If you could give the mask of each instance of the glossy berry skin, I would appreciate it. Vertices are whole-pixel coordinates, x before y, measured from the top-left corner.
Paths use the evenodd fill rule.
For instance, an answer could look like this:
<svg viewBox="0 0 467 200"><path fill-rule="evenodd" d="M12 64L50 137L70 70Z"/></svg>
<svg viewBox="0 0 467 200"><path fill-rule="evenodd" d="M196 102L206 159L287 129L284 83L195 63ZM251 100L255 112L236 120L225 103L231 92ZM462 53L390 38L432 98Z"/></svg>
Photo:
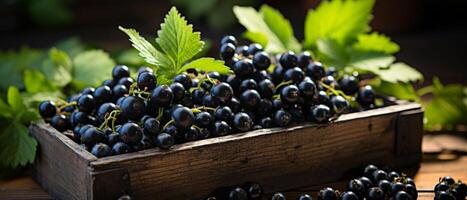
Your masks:
<svg viewBox="0 0 467 200"><path fill-rule="evenodd" d="M218 136L222 136L227 135L231 133L231 128L226 122L222 121L216 121L214 124L214 126L211 132L212 132L213 135Z"/></svg>
<svg viewBox="0 0 467 200"><path fill-rule="evenodd" d="M418 192L415 186L411 184L406 184L406 188L405 192L407 192L413 199L417 199L418 197Z"/></svg>
<svg viewBox="0 0 467 200"><path fill-rule="evenodd" d="M261 100L261 96L259 94L256 90L246 90L246 91L242 93L240 97L240 101L242 105L245 109L254 110L257 105L260 101Z"/></svg>
<svg viewBox="0 0 467 200"><path fill-rule="evenodd" d="M116 85L112 88L112 92L114 100L115 100L126 95L126 93L127 95L129 91L128 88L124 85Z"/></svg>
<svg viewBox="0 0 467 200"><path fill-rule="evenodd" d="M258 85L258 92L259 92L261 97L264 98L271 99L275 92L275 86L274 84L271 80L267 79L263 79Z"/></svg>
<svg viewBox="0 0 467 200"><path fill-rule="evenodd" d="M120 137L123 142L130 145L134 145L138 144L141 140L142 139L143 131L137 124L130 122L126 123L125 123L119 131L119 133L118 131Z"/></svg>
<svg viewBox="0 0 467 200"><path fill-rule="evenodd" d="M200 89L194 89L192 92L192 100L195 105L201 105L203 100L204 96L206 93L204 90Z"/></svg>
<svg viewBox="0 0 467 200"><path fill-rule="evenodd" d="M351 191L347 191L347 192L342 193L340 197L340 200L359 200L359 198L355 193Z"/></svg>
<svg viewBox="0 0 467 200"><path fill-rule="evenodd" d="M86 146L91 147L98 143L106 141L105 140L105 134L101 131L96 128L97 127L91 127L87 129L84 132L81 136L81 142L85 144Z"/></svg>
<svg viewBox="0 0 467 200"><path fill-rule="evenodd" d="M347 186L347 190L350 191L351 191L361 198L363 198L365 195L365 185L358 179L353 179L351 180L350 180Z"/></svg>
<svg viewBox="0 0 467 200"><path fill-rule="evenodd" d="M292 107L288 109L288 110L292 117L292 122L299 123L301 123L305 121L305 120L302 110L298 107Z"/></svg>
<svg viewBox="0 0 467 200"><path fill-rule="evenodd" d="M142 66L138 69L137 73L138 75L145 72L152 73L154 72L152 68L146 66Z"/></svg>
<svg viewBox="0 0 467 200"><path fill-rule="evenodd" d="M240 85L240 92L243 92L249 89L253 89L256 90L257 88L257 82L253 79L246 79L242 81Z"/></svg>
<svg viewBox="0 0 467 200"><path fill-rule="evenodd" d="M217 121L223 121L228 122L228 123L232 121L234 114L230 108L231 107L225 106L221 106L216 109L214 113L214 119Z"/></svg>
<svg viewBox="0 0 467 200"><path fill-rule="evenodd" d="M349 75L344 75L339 81L340 89L347 95L353 95L358 92L359 87L357 78L355 76Z"/></svg>
<svg viewBox="0 0 467 200"><path fill-rule="evenodd" d="M88 95L86 94L92 95L94 93L95 89L96 88L90 87L86 87L88 88L83 89L81 93L81 95Z"/></svg>
<svg viewBox="0 0 467 200"><path fill-rule="evenodd" d="M117 155L124 154L130 152L130 147L126 144L122 142L118 142L114 144L112 148L112 153L113 155Z"/></svg>
<svg viewBox="0 0 467 200"><path fill-rule="evenodd" d="M312 114L311 117L313 120L319 123L323 123L328 122L331 114L331 111L329 107L321 104L311 108L310 114Z"/></svg>
<svg viewBox="0 0 467 200"><path fill-rule="evenodd" d="M299 68L298 67L294 67L285 71L284 77L284 81L292 81L292 83L297 84L301 82L304 79L305 75L303 71Z"/></svg>
<svg viewBox="0 0 467 200"><path fill-rule="evenodd" d="M97 117L98 119L101 123L104 122L105 118L106 117L113 111L117 109L116 105L112 103L105 103L101 105L97 111Z"/></svg>
<svg viewBox="0 0 467 200"><path fill-rule="evenodd" d="M203 98L202 106L203 105L207 107L214 108L219 106L220 105L220 101L215 98L211 95L205 95Z"/></svg>
<svg viewBox="0 0 467 200"><path fill-rule="evenodd" d="M271 63L271 61L268 54L265 52L259 52L255 54L253 58L253 64L257 70L267 70L269 67Z"/></svg>
<svg viewBox="0 0 467 200"><path fill-rule="evenodd" d="M223 60L230 59L235 55L236 49L235 45L234 45L230 43L225 43L227 44L223 44L220 49L220 56Z"/></svg>
<svg viewBox="0 0 467 200"><path fill-rule="evenodd" d="M173 93L174 98L174 102L180 102L184 97L186 92L182 84L180 83L173 83L169 86Z"/></svg>
<svg viewBox="0 0 467 200"><path fill-rule="evenodd" d="M310 63L307 67L306 71L306 75L310 77L315 81L318 80L318 81L325 76L325 70L323 65L319 62L310 62Z"/></svg>
<svg viewBox="0 0 467 200"><path fill-rule="evenodd" d="M389 182L390 181L394 181L394 179L400 177L400 174L394 171L392 171L388 173Z"/></svg>
<svg viewBox="0 0 467 200"><path fill-rule="evenodd" d="M297 67L298 61L298 59L296 55L292 51L288 51L288 52L283 53L280 57L279 61L282 67L286 69L291 69L289 68Z"/></svg>
<svg viewBox="0 0 467 200"><path fill-rule="evenodd" d="M272 73L271 74L272 81L276 84L280 84L280 83L283 79L283 73L285 72L285 68L281 67L282 66L277 65L274 69Z"/></svg>
<svg viewBox="0 0 467 200"><path fill-rule="evenodd" d="M436 192L443 191L447 191L450 187L450 185L445 182L441 182L437 184L436 183L434 190Z"/></svg>
<svg viewBox="0 0 467 200"><path fill-rule="evenodd" d="M51 120L51 125L60 132L62 132L68 130L69 126L69 122L68 118L64 115L60 114L53 116Z"/></svg>
<svg viewBox="0 0 467 200"><path fill-rule="evenodd" d="M197 113L196 116L195 121L197 126L201 127L206 128L211 126L214 120L214 119L210 113L206 112L199 112L201 113Z"/></svg>
<svg viewBox="0 0 467 200"><path fill-rule="evenodd" d="M91 153L95 156L99 158L109 156L112 154L112 150L107 144L101 143L97 143L99 144L94 145L91 151Z"/></svg>
<svg viewBox="0 0 467 200"><path fill-rule="evenodd" d="M147 72L142 72L144 73L140 73L137 78L137 84L138 88L142 90L149 91L153 90L156 86L157 82L157 78L156 77L153 73Z"/></svg>
<svg viewBox="0 0 467 200"><path fill-rule="evenodd" d="M246 191L240 187L236 187L234 188L230 191L228 195L230 197L227 199L232 200L248 200L248 195Z"/></svg>
<svg viewBox="0 0 467 200"><path fill-rule="evenodd" d="M211 96L215 98L216 100L220 102L225 103L229 102L233 96L234 92L232 88L229 84L222 82L212 87L211 92Z"/></svg>
<svg viewBox="0 0 467 200"><path fill-rule="evenodd" d="M233 70L236 76L240 78L246 78L252 75L255 71L254 65L250 59L243 59L236 62L233 67Z"/></svg>
<svg viewBox="0 0 467 200"><path fill-rule="evenodd" d="M106 86L101 86L96 89L93 95L94 98L97 104L101 104L106 102L110 102L111 101L113 97L112 96L112 91L110 87Z"/></svg>
<svg viewBox="0 0 467 200"><path fill-rule="evenodd" d="M195 117L193 113L189 108L184 107L181 107L177 108L172 112L171 117L174 122L174 125L178 128L182 130L185 130L194 124Z"/></svg>
<svg viewBox="0 0 467 200"><path fill-rule="evenodd" d="M393 183L391 188L392 194L394 194L400 191L405 191L406 189L406 188L405 184L404 184L400 182L397 182Z"/></svg>
<svg viewBox="0 0 467 200"><path fill-rule="evenodd" d="M151 94L150 103L156 107L167 107L171 105L174 97L173 93L169 86L165 85L161 85L157 87L156 87Z"/></svg>
<svg viewBox="0 0 467 200"><path fill-rule="evenodd" d="M257 106L256 111L257 117L268 116L270 115L273 110L273 105L271 100L267 99L261 99Z"/></svg>
<svg viewBox="0 0 467 200"><path fill-rule="evenodd" d="M378 169L379 171L378 167L375 166L375 165L369 164L371 165L367 165L364 169L363 173L365 177L371 177L373 176L373 172L377 171Z"/></svg>
<svg viewBox="0 0 467 200"><path fill-rule="evenodd" d="M302 97L308 99L306 100L311 100L315 95L317 90L316 86L314 82L310 80L305 80L301 82L300 83L298 86L300 94Z"/></svg>
<svg viewBox="0 0 467 200"><path fill-rule="evenodd" d="M124 65L118 65L114 67L112 71L112 76L114 80L118 80L124 77L129 77L130 75L130 71L128 67Z"/></svg>
<svg viewBox="0 0 467 200"><path fill-rule="evenodd" d="M381 188L377 187L373 187L369 189L367 193L366 199L369 200L384 200L384 195L385 195Z"/></svg>
<svg viewBox="0 0 467 200"><path fill-rule="evenodd" d="M151 118L153 117L149 118L144 121L143 130L144 134L152 136L154 136L158 135L161 131L161 125L159 121L155 118Z"/></svg>
<svg viewBox="0 0 467 200"><path fill-rule="evenodd" d="M104 86L109 86L107 87L111 88L115 85L115 81L111 79L107 79L106 81L105 79L101 85Z"/></svg>
<svg viewBox="0 0 467 200"><path fill-rule="evenodd" d="M387 180L389 179L388 176L386 172L382 170L377 170L375 171L374 171L371 177L372 177L372 181L375 183L377 183L382 180Z"/></svg>
<svg viewBox="0 0 467 200"><path fill-rule="evenodd" d="M325 76L322 80L323 83L331 87L335 88L339 88L339 84L336 81L334 77L329 75L330 76Z"/></svg>
<svg viewBox="0 0 467 200"><path fill-rule="evenodd" d="M294 105L298 103L300 96L299 88L297 86L293 85L288 85L281 90L280 94L281 100L283 104L292 105Z"/></svg>
<svg viewBox="0 0 467 200"><path fill-rule="evenodd" d="M167 133L162 133L158 135L157 134L156 141L156 146L162 149L168 149L174 145L175 141L173 136Z"/></svg>
<svg viewBox="0 0 467 200"><path fill-rule="evenodd" d="M357 179L363 184L363 185L365 189L365 191L366 191L373 186L373 185L370 179L364 176Z"/></svg>
<svg viewBox="0 0 467 200"><path fill-rule="evenodd" d="M244 45L240 46L239 45L236 49L236 53L243 56L248 56L248 46Z"/></svg>
<svg viewBox="0 0 467 200"><path fill-rule="evenodd" d="M414 198L406 192L404 191L401 191L397 192L394 196L394 200L414 200Z"/></svg>
<svg viewBox="0 0 467 200"><path fill-rule="evenodd" d="M120 135L119 137L118 133L114 132L108 135L107 136L107 144L111 146L115 145L117 142L121 142Z"/></svg>
<svg viewBox="0 0 467 200"><path fill-rule="evenodd" d="M319 191L318 196L318 200L337 200L338 198L336 191L331 188L327 187L328 188L325 188Z"/></svg>
<svg viewBox="0 0 467 200"><path fill-rule="evenodd" d="M199 130L198 137L199 140L205 139L210 137L211 135L211 133L208 128L201 128L203 129Z"/></svg>
<svg viewBox="0 0 467 200"><path fill-rule="evenodd" d="M88 124L89 122L89 115L87 113L81 112L73 112L70 117L70 121L72 126L74 127L80 124Z"/></svg>
<svg viewBox="0 0 467 200"><path fill-rule="evenodd" d="M259 125L263 128L269 128L273 127L273 123L274 124L272 119L269 117L264 117L266 118L262 118L259 123Z"/></svg>
<svg viewBox="0 0 467 200"><path fill-rule="evenodd" d="M79 98L77 104L79 108L80 111L90 114L94 109L95 105L95 102L94 97L88 94L89 95L83 95L80 97Z"/></svg>
<svg viewBox="0 0 467 200"><path fill-rule="evenodd" d="M241 112L236 114L235 115L233 121L233 127L237 130L241 132L245 132L250 130L251 129L253 125L253 121L249 115L245 113Z"/></svg>
<svg viewBox="0 0 467 200"><path fill-rule="evenodd" d="M233 97L227 105L231 108L232 112L236 113L241 111L242 107L242 106L239 100L235 97Z"/></svg>
<svg viewBox="0 0 467 200"><path fill-rule="evenodd" d="M302 194L296 199L299 200L312 200L312 197L310 195L306 194Z"/></svg>
<svg viewBox="0 0 467 200"><path fill-rule="evenodd" d="M237 44L237 39L233 36L231 35L227 35L223 37L220 42L221 45L229 43L234 45L235 47Z"/></svg>
<svg viewBox="0 0 467 200"><path fill-rule="evenodd" d="M44 119L53 117L56 113L57 112L57 108L54 102L50 101L44 101L40 103L39 108L39 112L42 117Z"/></svg>
<svg viewBox="0 0 467 200"><path fill-rule="evenodd" d="M276 126L283 127L290 125L291 121L292 123L292 118L291 114L287 111L283 109L279 109L281 110L277 110L274 114L274 123Z"/></svg>
<svg viewBox="0 0 467 200"><path fill-rule="evenodd" d="M131 120L133 120L137 121L143 117L145 115L146 111L146 105L144 101L144 100L139 97L135 96L127 96L123 101L120 106L121 110L121 115Z"/></svg>
<svg viewBox="0 0 467 200"><path fill-rule="evenodd" d="M194 141L198 139L199 137L199 132L197 128L196 130L196 128L192 126L193 127L188 128L183 135L183 141L185 142Z"/></svg>
<svg viewBox="0 0 467 200"><path fill-rule="evenodd" d="M373 89L370 85L367 85L359 89L357 100L362 106L368 106L374 103L375 97L375 93Z"/></svg>
<svg viewBox="0 0 467 200"><path fill-rule="evenodd" d="M174 77L173 82L177 82L182 84L186 90L190 89L192 84L191 79L186 73L181 73Z"/></svg>
<svg viewBox="0 0 467 200"><path fill-rule="evenodd" d="M257 82L259 82L266 79L271 79L271 77L267 71L265 70L258 70L260 71L256 71L253 75L253 79Z"/></svg>
<svg viewBox="0 0 467 200"><path fill-rule="evenodd" d="M439 191L441 192L436 192L435 195L434 200L456 200L456 199L453 195L446 191Z"/></svg>
<svg viewBox="0 0 467 200"><path fill-rule="evenodd" d="M449 185L453 185L455 182L455 181L452 177L448 176L446 176L442 178L441 181L441 182L445 182Z"/></svg>
<svg viewBox="0 0 467 200"><path fill-rule="evenodd" d="M262 197L263 193L263 189L260 184L252 182L248 182L244 184L243 183L242 188L247 192L248 196L248 199L255 200L260 200Z"/></svg>
<svg viewBox="0 0 467 200"><path fill-rule="evenodd" d="M382 189L385 194L391 194L392 192L392 183L390 181L386 180L380 180L376 185L380 188Z"/></svg>
<svg viewBox="0 0 467 200"><path fill-rule="evenodd" d="M282 193L277 192L279 193L274 193L272 197L271 196L271 200L286 200L286 196Z"/></svg>
<svg viewBox="0 0 467 200"><path fill-rule="evenodd" d="M300 53L297 58L298 62L298 67L300 67L302 69L306 69L306 68L311 61L312 58L310 52L306 51L305 51L301 53Z"/></svg>
<svg viewBox="0 0 467 200"><path fill-rule="evenodd" d="M254 55L259 52L263 51L263 49L262 45L261 45L257 43L253 43L251 44L250 44L247 51L248 55Z"/></svg>
<svg viewBox="0 0 467 200"><path fill-rule="evenodd" d="M135 82L133 78L129 77L124 77L120 79L119 79L117 83L117 85L125 85L127 88L128 89L132 88L131 87L134 83Z"/></svg>

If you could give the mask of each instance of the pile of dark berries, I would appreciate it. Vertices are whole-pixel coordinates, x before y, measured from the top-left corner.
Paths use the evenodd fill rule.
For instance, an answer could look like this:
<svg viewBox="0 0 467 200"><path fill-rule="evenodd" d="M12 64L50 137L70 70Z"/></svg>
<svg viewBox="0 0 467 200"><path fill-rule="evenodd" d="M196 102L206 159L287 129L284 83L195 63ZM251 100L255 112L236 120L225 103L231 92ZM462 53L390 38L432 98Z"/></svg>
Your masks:
<svg viewBox="0 0 467 200"><path fill-rule="evenodd" d="M434 188L435 194L435 200L463 200L466 198L467 192L467 185L461 181L460 180L456 182L453 178L449 176L444 176L446 177L440 178L439 183L436 184Z"/></svg>
<svg viewBox="0 0 467 200"><path fill-rule="evenodd" d="M375 93L370 85L360 85L358 74L342 74L332 67L327 67L313 60L309 52L303 52L298 55L290 52L272 56L263 51L262 46L254 43L247 46L238 46L236 38L232 36L226 36L221 40L220 56L235 74L226 76L215 72L207 72L191 69L175 76L170 84L158 84L157 76L150 67L141 67L133 76L129 68L123 65L115 66L111 73L112 78L104 81L101 86L95 88L89 87L65 101L45 101L40 104L39 111L44 120L60 132L73 131L72 139L80 144L97 157L102 157L153 148L168 149L175 144L264 128L283 127L302 122L327 123L341 114L375 107Z"/></svg>
<svg viewBox="0 0 467 200"><path fill-rule="evenodd" d="M324 188L318 192L317 197L318 200L400 200L416 200L418 197L418 193L414 181L405 175L391 170L383 170L373 165L368 165L364 170L363 176L353 179L348 182L347 189L342 192L329 187ZM205 199L208 200L221 200L219 199L238 200L267 199L276 200L286 200L287 198L286 193L277 192L271 195L255 195L254 197L260 196L264 197L252 198L249 187L233 186L231 187L225 187L217 189ZM311 200L313 199L311 195L303 192L296 200ZM257 183L255 183L255 188L263 188ZM457 186L458 188L465 187L465 183L463 186ZM462 189L456 189L459 191Z"/></svg>

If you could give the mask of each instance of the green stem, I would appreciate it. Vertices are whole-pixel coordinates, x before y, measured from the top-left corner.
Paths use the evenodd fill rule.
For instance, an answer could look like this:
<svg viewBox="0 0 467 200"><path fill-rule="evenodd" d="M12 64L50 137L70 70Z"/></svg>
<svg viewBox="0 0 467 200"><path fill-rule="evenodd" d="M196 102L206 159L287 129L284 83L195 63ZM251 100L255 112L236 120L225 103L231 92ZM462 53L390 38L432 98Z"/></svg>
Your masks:
<svg viewBox="0 0 467 200"><path fill-rule="evenodd" d="M433 85L429 85L431 86L428 86L421 88L416 92L419 97L420 95L420 97L428 94L433 92L434 88Z"/></svg>
<svg viewBox="0 0 467 200"><path fill-rule="evenodd" d="M160 119L163 115L163 108L159 108L158 111L158 115L156 117L157 120L161 120Z"/></svg>
<svg viewBox="0 0 467 200"><path fill-rule="evenodd" d="M162 130L166 129L167 127L168 126L173 123L174 123L174 121L172 118L170 121L165 124Z"/></svg>
<svg viewBox="0 0 467 200"><path fill-rule="evenodd" d="M285 85L288 85L292 83L292 81L284 81L286 82L282 82L278 84L275 88L276 90L281 87Z"/></svg>

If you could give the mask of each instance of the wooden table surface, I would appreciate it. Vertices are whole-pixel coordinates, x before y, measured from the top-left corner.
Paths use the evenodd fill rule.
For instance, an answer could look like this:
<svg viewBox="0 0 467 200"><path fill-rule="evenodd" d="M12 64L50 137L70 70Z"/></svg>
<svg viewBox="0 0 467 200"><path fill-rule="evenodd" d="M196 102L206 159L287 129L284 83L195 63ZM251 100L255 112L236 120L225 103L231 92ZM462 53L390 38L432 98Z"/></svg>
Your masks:
<svg viewBox="0 0 467 200"><path fill-rule="evenodd" d="M425 135L423 142L423 149L424 155L423 161L420 166L400 170L414 177L415 182L419 191L419 199L424 200L433 199L434 195L432 191L439 178L448 175L460 180L467 181L467 139L464 132L464 136L446 135ZM10 180L0 180L0 200L13 199L53 199L29 176L23 176ZM298 188L292 191L286 192L288 199L294 199L300 193L305 192L316 195L316 191L325 186L323 185L319 186L312 186L305 188ZM325 185L342 190L346 180Z"/></svg>

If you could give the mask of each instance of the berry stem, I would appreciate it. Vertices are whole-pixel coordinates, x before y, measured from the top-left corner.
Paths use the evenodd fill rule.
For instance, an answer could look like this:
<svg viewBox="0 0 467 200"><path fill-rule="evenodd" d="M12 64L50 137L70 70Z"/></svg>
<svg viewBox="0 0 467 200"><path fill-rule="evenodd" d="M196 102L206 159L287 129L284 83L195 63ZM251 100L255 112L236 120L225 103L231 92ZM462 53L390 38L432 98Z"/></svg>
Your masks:
<svg viewBox="0 0 467 200"><path fill-rule="evenodd" d="M174 121L172 118L171 120L164 125L162 130L166 129L167 126L175 122Z"/></svg>
<svg viewBox="0 0 467 200"><path fill-rule="evenodd" d="M61 110L67 107L72 106L76 106L77 104L77 102L75 101L71 102L67 103L69 102L62 103L64 104L58 107L58 112L61 113ZM62 99L61 101L63 101Z"/></svg>
<svg viewBox="0 0 467 200"><path fill-rule="evenodd" d="M278 84L275 88L275 90L276 90L281 87L287 85L291 84L293 82L291 81L284 81L286 82L282 82Z"/></svg>

